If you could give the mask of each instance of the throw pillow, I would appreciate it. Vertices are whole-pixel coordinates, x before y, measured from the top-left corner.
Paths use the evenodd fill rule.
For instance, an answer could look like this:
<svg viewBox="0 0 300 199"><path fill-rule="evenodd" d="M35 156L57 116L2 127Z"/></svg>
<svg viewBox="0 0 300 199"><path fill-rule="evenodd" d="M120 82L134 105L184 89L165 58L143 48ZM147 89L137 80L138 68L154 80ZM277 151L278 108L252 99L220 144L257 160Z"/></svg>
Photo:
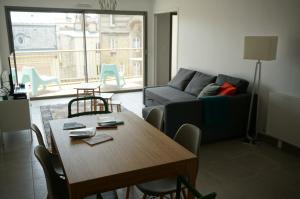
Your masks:
<svg viewBox="0 0 300 199"><path fill-rule="evenodd" d="M196 72L193 77L192 79L187 86L184 91L193 95L196 96L202 91L204 87L211 83L215 82L216 77L214 76L208 75L200 72Z"/></svg>
<svg viewBox="0 0 300 199"><path fill-rule="evenodd" d="M224 82L224 83L220 88L218 96L219 95L224 96L226 95L231 96L235 94L237 90L237 87L236 87L229 83L228 82Z"/></svg>
<svg viewBox="0 0 300 199"><path fill-rule="evenodd" d="M238 94L242 93L246 93L249 83L248 81L239 78L228 76L229 75L219 74L216 80L216 83L221 86L222 85L226 82L227 82L236 87L237 89L236 93Z"/></svg>
<svg viewBox="0 0 300 199"><path fill-rule="evenodd" d="M205 87L203 89L198 96L198 98L206 96L210 96L217 95L219 91L220 87L220 86L215 83L210 83L212 84L209 84Z"/></svg>
<svg viewBox="0 0 300 199"><path fill-rule="evenodd" d="M190 70L182 68L181 68L176 75L168 84L168 85L172 87L183 91L190 81L195 73L195 71Z"/></svg>

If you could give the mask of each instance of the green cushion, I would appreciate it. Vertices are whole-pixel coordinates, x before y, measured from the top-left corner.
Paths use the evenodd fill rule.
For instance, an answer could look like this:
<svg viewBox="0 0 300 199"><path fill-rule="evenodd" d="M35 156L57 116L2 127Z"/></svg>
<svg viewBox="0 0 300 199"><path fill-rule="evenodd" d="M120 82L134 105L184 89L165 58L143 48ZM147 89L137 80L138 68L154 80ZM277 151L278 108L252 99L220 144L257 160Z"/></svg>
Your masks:
<svg viewBox="0 0 300 199"><path fill-rule="evenodd" d="M209 84L203 88L201 92L199 93L198 98L206 96L212 96L218 94L220 86L219 85L215 83L210 83L212 84Z"/></svg>

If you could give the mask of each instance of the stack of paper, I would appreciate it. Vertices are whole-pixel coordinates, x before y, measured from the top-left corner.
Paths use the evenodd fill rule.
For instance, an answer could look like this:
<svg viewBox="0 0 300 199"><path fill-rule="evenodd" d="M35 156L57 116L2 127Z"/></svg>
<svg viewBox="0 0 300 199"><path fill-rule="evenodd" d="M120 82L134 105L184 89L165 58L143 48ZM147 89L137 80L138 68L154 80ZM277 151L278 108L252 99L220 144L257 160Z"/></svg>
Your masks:
<svg viewBox="0 0 300 199"><path fill-rule="evenodd" d="M69 133L69 137L76 138L86 138L90 137L95 136L96 131L95 127L90 127L92 128L84 128L75 130L71 130Z"/></svg>

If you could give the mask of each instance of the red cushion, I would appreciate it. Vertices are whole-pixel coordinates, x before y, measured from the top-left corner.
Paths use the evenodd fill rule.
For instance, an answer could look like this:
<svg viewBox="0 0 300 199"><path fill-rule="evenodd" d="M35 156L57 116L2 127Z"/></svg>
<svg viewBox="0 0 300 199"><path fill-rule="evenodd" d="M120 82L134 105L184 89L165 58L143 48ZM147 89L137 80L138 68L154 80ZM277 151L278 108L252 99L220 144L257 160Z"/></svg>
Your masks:
<svg viewBox="0 0 300 199"><path fill-rule="evenodd" d="M224 96L226 95L231 96L235 94L237 89L237 87L236 87L231 84L227 82L224 82L222 86L220 87L218 95Z"/></svg>

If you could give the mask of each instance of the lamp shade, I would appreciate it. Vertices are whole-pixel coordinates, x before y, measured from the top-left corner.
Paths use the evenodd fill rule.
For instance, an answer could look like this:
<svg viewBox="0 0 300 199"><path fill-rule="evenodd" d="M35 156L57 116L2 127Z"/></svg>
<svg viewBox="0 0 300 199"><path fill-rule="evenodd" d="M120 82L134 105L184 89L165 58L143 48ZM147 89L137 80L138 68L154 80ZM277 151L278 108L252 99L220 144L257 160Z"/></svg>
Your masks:
<svg viewBox="0 0 300 199"><path fill-rule="evenodd" d="M259 60L275 60L276 58L277 49L278 37L276 36L247 36L245 37L244 48L244 59Z"/></svg>

